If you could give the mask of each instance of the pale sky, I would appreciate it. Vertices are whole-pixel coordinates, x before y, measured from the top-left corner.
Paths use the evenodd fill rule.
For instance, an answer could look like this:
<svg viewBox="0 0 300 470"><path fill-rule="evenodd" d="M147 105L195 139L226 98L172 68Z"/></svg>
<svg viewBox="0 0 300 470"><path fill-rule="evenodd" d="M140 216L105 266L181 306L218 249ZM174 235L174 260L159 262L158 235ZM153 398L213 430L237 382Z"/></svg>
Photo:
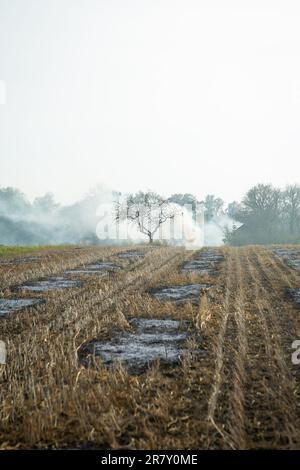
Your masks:
<svg viewBox="0 0 300 470"><path fill-rule="evenodd" d="M201 199L208 193L213 193L229 201L240 198L256 182L269 182L281 186L300 180L300 2L285 0L219 0L0 0L0 186L17 186L31 197L52 191L59 201L66 203L77 199L92 187L99 183L121 191L133 191L150 188L166 195L176 192L191 192Z"/></svg>

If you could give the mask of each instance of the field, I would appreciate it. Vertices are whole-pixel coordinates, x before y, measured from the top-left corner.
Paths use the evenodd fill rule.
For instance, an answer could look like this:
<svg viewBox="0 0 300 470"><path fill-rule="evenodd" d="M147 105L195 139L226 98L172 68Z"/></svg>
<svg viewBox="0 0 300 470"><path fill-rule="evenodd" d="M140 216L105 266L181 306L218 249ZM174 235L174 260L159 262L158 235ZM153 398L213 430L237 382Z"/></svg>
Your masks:
<svg viewBox="0 0 300 470"><path fill-rule="evenodd" d="M6 246L0 245L0 258L12 258L19 255L32 253L39 252L55 251L59 250L63 250L67 248L68 247L64 245L54 246L50 246L52 245L40 247L42 246L29 246L31 247L24 246Z"/></svg>
<svg viewBox="0 0 300 470"><path fill-rule="evenodd" d="M15 299L21 284L61 274L65 271L100 261L117 263L119 267L106 275L77 273L83 284L79 287L35 293L23 290L21 298L43 298L44 302L33 308L26 308L0 317L0 339L6 343L7 363L0 366L0 449L42 448L159 449L300 449L300 367L292 364L292 342L300 338L299 309L286 294L286 288L299 288L299 273L287 264L285 257L278 257L271 247L218 248L212 252L224 258L215 265L214 272L183 271L181 267L207 251L206 247L200 252L187 251L182 248L140 246L135 247L63 247L56 249L27 251L28 260L2 256L0 263L0 299ZM112 338L132 331L131 318L179 320L188 332L184 354L178 363L165 364L155 361L142 373L131 373L118 362L108 367L92 353L93 340L109 342ZM150 293L159 287L192 285L207 284L196 301L164 302ZM118 258L119 252L138 250L140 257Z"/></svg>

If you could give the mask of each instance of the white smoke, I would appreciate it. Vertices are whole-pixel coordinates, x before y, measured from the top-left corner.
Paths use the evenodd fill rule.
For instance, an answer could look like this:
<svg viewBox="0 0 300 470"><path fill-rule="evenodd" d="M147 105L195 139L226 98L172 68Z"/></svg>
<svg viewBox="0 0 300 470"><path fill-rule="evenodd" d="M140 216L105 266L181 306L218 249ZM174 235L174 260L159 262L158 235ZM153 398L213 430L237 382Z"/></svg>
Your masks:
<svg viewBox="0 0 300 470"><path fill-rule="evenodd" d="M226 229L231 231L235 228L239 228L242 224L234 220L225 214L221 214L223 215L216 216L208 222L205 223L204 232L204 246L220 246L224 244L224 238Z"/></svg>
<svg viewBox="0 0 300 470"><path fill-rule="evenodd" d="M147 235L142 234L134 222L126 221L116 222L116 202L121 195L103 186L90 191L82 200L68 206L60 206L51 199L42 199L29 203L21 193L16 195L19 199L18 207L5 199L5 190L2 194L2 200L0 200L0 243L9 245L18 244L28 245L33 244L90 243L116 244L133 243L148 243ZM178 246L184 246L188 249L196 249L207 245L214 246L223 244L225 226L231 230L234 225L240 226L226 215L222 215L214 218L209 223L204 223L204 213L201 205L195 210L191 207L170 203L169 211L175 216L161 225L154 236L154 241L159 241Z"/></svg>
<svg viewBox="0 0 300 470"><path fill-rule="evenodd" d="M204 243L204 234L203 223L201 224L200 217L194 217L189 208L181 206L171 202L169 209L169 213L175 216L166 220L154 234L153 239L156 242L165 242L169 244L180 246L184 246L189 249L201 248ZM115 202L108 202L106 203L101 203L97 211L97 216L98 220L96 232L99 240L114 240L122 242L140 243L144 242L148 242L148 237L140 232L135 222L127 220L120 221L116 221L115 216Z"/></svg>

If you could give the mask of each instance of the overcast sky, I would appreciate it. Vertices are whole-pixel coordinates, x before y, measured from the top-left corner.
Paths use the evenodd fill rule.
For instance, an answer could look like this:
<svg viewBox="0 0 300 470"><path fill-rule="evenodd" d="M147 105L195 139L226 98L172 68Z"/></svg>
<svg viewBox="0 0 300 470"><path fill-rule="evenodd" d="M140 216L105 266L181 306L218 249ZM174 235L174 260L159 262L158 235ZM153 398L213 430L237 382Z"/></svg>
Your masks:
<svg viewBox="0 0 300 470"><path fill-rule="evenodd" d="M256 182L271 182L276 185L299 182L300 168L300 1L236 0L0 0L0 122L0 186L17 186L32 197L51 190L61 202L72 202L98 183L123 191L151 188L166 195L175 192L192 192L200 198L212 192L228 201L238 199Z"/></svg>

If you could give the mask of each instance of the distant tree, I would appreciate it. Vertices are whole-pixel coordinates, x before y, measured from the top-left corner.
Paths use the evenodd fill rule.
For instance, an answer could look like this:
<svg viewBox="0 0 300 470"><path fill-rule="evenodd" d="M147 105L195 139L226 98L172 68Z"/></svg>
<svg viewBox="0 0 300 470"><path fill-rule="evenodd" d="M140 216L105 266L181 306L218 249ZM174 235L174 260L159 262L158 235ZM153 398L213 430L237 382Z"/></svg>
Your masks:
<svg viewBox="0 0 300 470"><path fill-rule="evenodd" d="M170 202L166 200L156 193L151 191L145 192L141 191L135 194L129 194L123 203L118 202L115 207L117 220L126 220L133 222L137 227L140 232L148 237L149 243L153 243L154 237L159 229L168 219L172 219L176 215L176 211Z"/></svg>
<svg viewBox="0 0 300 470"><path fill-rule="evenodd" d="M253 225L258 231L262 230L266 233L267 237L277 228L280 220L281 207L282 201L282 195L281 190L272 186L273 185L258 184L249 190L243 200L244 214L248 223Z"/></svg>
<svg viewBox="0 0 300 470"><path fill-rule="evenodd" d="M224 236L223 241L224 243L229 245L234 244L234 240L237 228L237 226L233 225L231 229L227 226L225 226L223 230Z"/></svg>
<svg viewBox="0 0 300 470"><path fill-rule="evenodd" d="M197 202L197 200L195 196L189 193L182 194L180 193L176 193L178 194L174 194L168 198L168 201L179 205L182 206L189 206L193 208L196 206Z"/></svg>
<svg viewBox="0 0 300 470"><path fill-rule="evenodd" d="M45 225L39 224L35 222L28 222L25 220L19 220L15 221L8 217L0 216L0 244L11 245L31 245L44 244L49 243L49 240L51 240L51 233Z"/></svg>
<svg viewBox="0 0 300 470"><path fill-rule="evenodd" d="M225 238L234 244L256 243L260 244L275 243L279 240L282 235L281 223L282 205L282 192L278 189L273 187L272 185L258 184L248 191L235 215L235 219L243 223L243 226L229 234Z"/></svg>
<svg viewBox="0 0 300 470"><path fill-rule="evenodd" d="M283 200L284 216L287 220L288 225L290 233L293 235L300 232L300 186L295 184L296 185L291 185L287 186L283 193Z"/></svg>
<svg viewBox="0 0 300 470"><path fill-rule="evenodd" d="M29 201L28 201L23 193L17 189L10 187L5 188L0 188L0 214L7 215L5 214L12 215L23 215L27 213L31 209L31 205Z"/></svg>
<svg viewBox="0 0 300 470"><path fill-rule="evenodd" d="M177 193L178 194L174 194L170 197L168 199L169 202L186 208L186 210L190 212L192 216L195 221L197 220L197 216L199 209L199 203L194 195L187 193L183 194Z"/></svg>
<svg viewBox="0 0 300 470"><path fill-rule="evenodd" d="M281 197L281 193L280 189L274 187L271 185L259 184L249 190L243 200L243 205L250 211L257 214L262 214L269 217L278 214L278 210L280 205Z"/></svg>
<svg viewBox="0 0 300 470"><path fill-rule="evenodd" d="M224 201L220 198L216 197L213 195L207 195L203 203L205 210L205 221L209 221L214 217L222 214L224 203Z"/></svg>
<svg viewBox="0 0 300 470"><path fill-rule="evenodd" d="M59 204L55 203L54 197L52 193L47 193L43 196L35 198L34 202L33 203L33 209L39 212L41 212L45 214L53 213L57 208L58 210Z"/></svg>
<svg viewBox="0 0 300 470"><path fill-rule="evenodd" d="M239 215L242 209L241 203L237 202L238 201L234 201L230 203L229 203L226 209L226 212L228 216L232 219L237 220L239 220Z"/></svg>

